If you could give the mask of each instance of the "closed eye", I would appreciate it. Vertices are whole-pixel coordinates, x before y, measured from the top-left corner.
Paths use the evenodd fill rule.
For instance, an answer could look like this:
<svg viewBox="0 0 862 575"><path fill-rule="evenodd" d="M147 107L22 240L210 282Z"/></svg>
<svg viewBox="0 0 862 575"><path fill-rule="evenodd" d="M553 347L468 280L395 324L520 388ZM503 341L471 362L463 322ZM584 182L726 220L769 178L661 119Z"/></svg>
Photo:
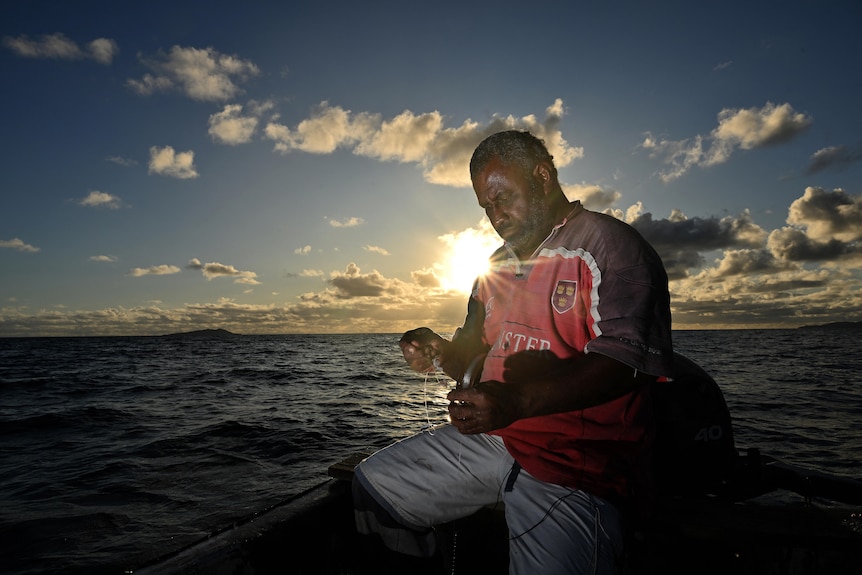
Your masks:
<svg viewBox="0 0 862 575"><path fill-rule="evenodd" d="M480 207L484 209L487 212L493 208L501 206L504 206L510 202L510 196L507 194L500 194L492 200L485 203L480 203Z"/></svg>

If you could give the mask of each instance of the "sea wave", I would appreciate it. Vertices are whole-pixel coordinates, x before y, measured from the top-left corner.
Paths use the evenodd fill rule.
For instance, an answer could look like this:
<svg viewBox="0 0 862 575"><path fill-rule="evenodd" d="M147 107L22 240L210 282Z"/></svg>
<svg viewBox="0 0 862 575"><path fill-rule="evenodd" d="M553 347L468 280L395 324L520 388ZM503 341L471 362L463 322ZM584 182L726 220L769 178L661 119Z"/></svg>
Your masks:
<svg viewBox="0 0 862 575"><path fill-rule="evenodd" d="M409 372L399 354L396 334L371 335L251 336L210 341L157 338L0 339L0 550L3 573L47 572L114 573L129 569L288 498L325 479L327 466L356 451L370 451L445 420L448 383ZM826 337L814 330L754 330L734 332L675 332L676 348L705 367L722 387L731 413L738 447L754 447L792 463L853 477L862 477L862 440L855 425L862 415L862 355L853 338Z"/></svg>

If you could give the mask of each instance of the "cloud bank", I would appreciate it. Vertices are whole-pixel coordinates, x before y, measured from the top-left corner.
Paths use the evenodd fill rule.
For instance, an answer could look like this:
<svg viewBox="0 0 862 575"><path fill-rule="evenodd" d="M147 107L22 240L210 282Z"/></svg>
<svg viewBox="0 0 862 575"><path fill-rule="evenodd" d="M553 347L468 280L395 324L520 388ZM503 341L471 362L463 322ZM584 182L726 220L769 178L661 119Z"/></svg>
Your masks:
<svg viewBox="0 0 862 575"><path fill-rule="evenodd" d="M488 135L506 129L527 129L544 140L559 167L568 165L575 159L583 156L583 148L571 147L562 136L558 126L565 112L562 100L558 99L545 110L545 118L542 122L532 115L516 118L512 116L495 117L484 127L469 119L453 129L445 127L443 116L437 111L420 114L407 110L390 119L384 119L378 114L363 112L355 113L323 101L309 118L301 121L293 128L275 121L268 122L263 130L264 138L274 141L274 151L281 153L302 152L327 155L338 149L347 149L358 155L381 161L418 164L422 168L424 178L431 183L448 186L469 187L470 181L465 168L477 144Z"/></svg>
<svg viewBox="0 0 862 575"><path fill-rule="evenodd" d="M638 203L624 210L614 208L623 194L605 185L563 184L567 197L581 199L587 207L614 215L638 229L659 251L670 274L675 327L771 326L853 316L861 308L862 198L841 189L808 188L789 205L786 226L767 232L747 211L726 217L689 217L676 209L666 217L656 217ZM528 129L544 140L560 168L584 156L584 149L565 140L559 126L567 111L561 98L545 108L543 117L498 115L483 123L468 119L454 126L438 111L420 112L405 110L389 118L321 101L307 117L293 124L283 123L272 101L235 102L261 71L253 62L209 48L174 46L167 52L137 56L143 73L125 84L142 98L169 92L219 107L204 116L208 136L214 144L237 146L263 140L277 154L331 154L340 150L377 161L416 164L427 182L443 186L470 187L466 167L473 149L485 136L503 129ZM291 301L262 305L244 305L227 298L165 310L155 305L87 311L28 310L16 306L0 308L0 333L21 335L161 333L203 327L223 327L242 333L273 333L362 330L396 332L422 324L449 331L464 319L465 297L446 286L444 274L450 262L431 262L411 272L408 280L389 277L375 268L365 272L355 261L338 270L319 270L310 244L294 250L309 266L284 276L320 285ZM708 133L677 140L647 132L638 148L663 165L657 176L669 183L694 170L724 164L736 153L790 142L810 128L814 117L786 103L767 102L761 107L723 109L717 113L715 127ZM3 38L3 45L20 57L65 60L92 60L108 66L119 52L116 42L102 37L80 45L60 33L32 39L26 36ZM178 152L170 146L150 146L148 173L180 179L199 178L193 150ZM826 146L809 156L806 174L845 169L862 159L859 144ZM203 263L195 257L185 267L209 281L232 277L234 284L259 285L256 273L218 262ZM132 268L129 276L170 283L183 269L171 264ZM105 192L92 191L77 203L86 207L120 208L121 199ZM41 249L16 238L0 241L0 247L18 251L16 258L29 258ZM365 223L358 215L326 220L332 228L352 228ZM479 225L438 239L483 235ZM387 246L367 245L363 249L374 257L389 255ZM90 256L93 262L116 263L115 256ZM108 160L127 167L137 162L114 156ZM732 65L725 61L714 68L717 73Z"/></svg>

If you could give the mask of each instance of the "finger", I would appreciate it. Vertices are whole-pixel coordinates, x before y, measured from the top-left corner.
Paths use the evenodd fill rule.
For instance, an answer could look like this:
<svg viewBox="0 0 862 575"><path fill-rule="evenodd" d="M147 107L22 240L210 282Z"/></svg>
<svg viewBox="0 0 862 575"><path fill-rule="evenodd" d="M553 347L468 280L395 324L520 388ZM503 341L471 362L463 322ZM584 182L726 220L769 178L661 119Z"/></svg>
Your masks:
<svg viewBox="0 0 862 575"><path fill-rule="evenodd" d="M456 420L450 422L461 434L470 434L468 427L465 422Z"/></svg>
<svg viewBox="0 0 862 575"><path fill-rule="evenodd" d="M439 356L439 351L433 345L424 345L419 342L414 341L410 342L399 342L399 345L405 357L418 357L433 361L433 359Z"/></svg>
<svg viewBox="0 0 862 575"><path fill-rule="evenodd" d="M481 430L477 425L475 421L470 419L461 419L455 418L450 416L450 422L460 433L465 434L474 434L480 432Z"/></svg>
<svg viewBox="0 0 862 575"><path fill-rule="evenodd" d="M461 403L465 402L469 402L476 397L475 394L476 393L474 389L467 389L456 387L450 391L447 395L447 399L451 402L457 402Z"/></svg>
<svg viewBox="0 0 862 575"><path fill-rule="evenodd" d="M482 433L487 431L484 425L480 421L468 419L464 421L456 421L452 423L459 431L461 433L466 435Z"/></svg>
<svg viewBox="0 0 862 575"><path fill-rule="evenodd" d="M423 355L416 353L416 350L404 349L403 354L405 360L410 368L416 371L423 372L434 370L432 363L428 358Z"/></svg>
<svg viewBox="0 0 862 575"><path fill-rule="evenodd" d="M454 421L466 421L469 415L471 408L468 404L450 403L448 410L450 415L450 419Z"/></svg>

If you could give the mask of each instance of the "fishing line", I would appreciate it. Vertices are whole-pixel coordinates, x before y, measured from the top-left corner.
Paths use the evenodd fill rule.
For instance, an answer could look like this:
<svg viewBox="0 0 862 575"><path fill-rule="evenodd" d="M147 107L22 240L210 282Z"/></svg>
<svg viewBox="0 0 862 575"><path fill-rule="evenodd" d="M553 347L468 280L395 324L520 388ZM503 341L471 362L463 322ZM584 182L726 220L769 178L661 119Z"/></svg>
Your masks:
<svg viewBox="0 0 862 575"><path fill-rule="evenodd" d="M430 371L424 372L424 387L423 391L426 416L426 430L430 435L434 435L434 425L431 420L430 414L428 390L428 383L430 375L433 374L435 382L439 385L446 383L440 377L441 372L445 377L445 373L440 366L439 360L436 356L432 362L432 367Z"/></svg>
<svg viewBox="0 0 862 575"><path fill-rule="evenodd" d="M424 373L424 384L423 389L426 418L426 428L422 431L426 431L430 436L434 436L434 425L431 420L429 407L428 386L429 377L433 374L435 380L438 385L445 384L438 373L442 373L445 374L440 367L436 357L433 362L433 369ZM458 455L458 463L461 464L461 459L462 443L459 438Z"/></svg>
<svg viewBox="0 0 862 575"><path fill-rule="evenodd" d="M434 435L433 426L431 422L429 406L429 402L427 390L429 377L432 372L438 385L442 383L440 376L438 375L438 371L443 372L440 367L438 358L434 358L433 363L432 370L425 372L424 383L424 398L426 414L427 428L429 435ZM456 575L458 536L457 526L453 524L452 540L451 547L451 568L450 575ZM461 450L462 444L459 438L458 463L461 464Z"/></svg>
<svg viewBox="0 0 862 575"><path fill-rule="evenodd" d="M576 490L570 490L569 493L558 498L552 503L545 513L536 523L519 534L509 537L510 541L520 538L532 531L545 521L562 502L570 496L575 494Z"/></svg>
<svg viewBox="0 0 862 575"><path fill-rule="evenodd" d="M425 372L423 393L426 416L426 422L427 424L425 430L430 435L434 436L434 426L431 421L429 405L429 399L427 390L428 386L429 375L433 373L436 381L439 385L440 379L437 373L436 365L432 372Z"/></svg>

